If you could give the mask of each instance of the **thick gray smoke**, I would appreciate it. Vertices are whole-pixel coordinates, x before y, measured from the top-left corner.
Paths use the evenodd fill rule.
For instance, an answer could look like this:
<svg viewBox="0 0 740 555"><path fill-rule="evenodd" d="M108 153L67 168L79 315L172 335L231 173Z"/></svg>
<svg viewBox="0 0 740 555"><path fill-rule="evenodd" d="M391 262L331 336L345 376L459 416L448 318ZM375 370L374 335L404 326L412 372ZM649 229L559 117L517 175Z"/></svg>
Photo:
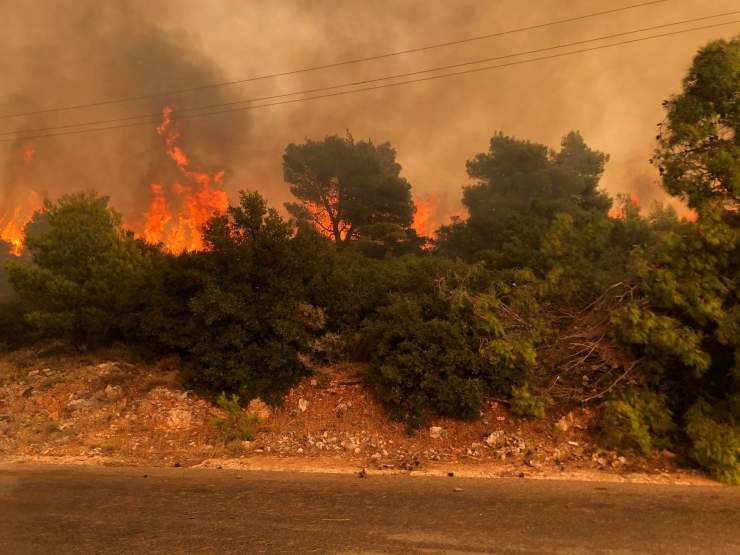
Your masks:
<svg viewBox="0 0 740 555"><path fill-rule="evenodd" d="M459 208L460 186L466 182L465 160L486 149L489 138L497 130L557 147L561 135L578 128L591 146L612 155L603 185L612 193L636 190L643 202L662 197L655 172L647 163L654 145L655 125L663 118L661 101L676 92L697 48L711 40L738 32L736 25L553 60L384 90L181 122L183 144L199 170L226 169L225 187L231 195L240 188L259 188L276 205L290 197L281 175L281 153L287 143L351 130L354 137L392 142L417 197L436 195L439 205L438 222ZM7 113L168 90L321 64L550 21L623 5L631 2L579 0L499 1L402 0L262 2L193 0L104 2L96 0L0 0L3 17L0 112ZM322 86L552 45L734 9L735 0L673 0L650 7L441 50L185 95L174 100L177 106L185 107ZM92 188L111 195L116 206L127 215L142 210L148 195L147 185L173 170L152 125L36 141L33 187L49 194ZM0 130L53 125L159 111L167 99L152 100L0 122ZM9 183L12 164L0 165L0 188ZM0 157L18 156L15 150L0 144Z"/></svg>

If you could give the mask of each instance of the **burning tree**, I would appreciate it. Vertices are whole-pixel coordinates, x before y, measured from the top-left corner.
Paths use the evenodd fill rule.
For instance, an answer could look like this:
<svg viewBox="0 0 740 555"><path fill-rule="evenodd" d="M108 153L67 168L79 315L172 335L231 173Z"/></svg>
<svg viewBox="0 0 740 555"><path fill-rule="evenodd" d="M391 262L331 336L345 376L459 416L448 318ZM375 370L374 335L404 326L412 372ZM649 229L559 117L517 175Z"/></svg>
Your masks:
<svg viewBox="0 0 740 555"><path fill-rule="evenodd" d="M328 136L322 141L307 140L301 145L291 144L287 146L283 158L284 179L291 184L290 190L301 202L286 204L286 208L298 219L311 221L320 232L339 244L345 244L357 239L368 232L371 227L380 224L392 224L403 230L411 225L414 211L409 182L400 175L401 167L396 161L396 151L387 143L376 145L369 141L355 142L349 134L346 138Z"/></svg>

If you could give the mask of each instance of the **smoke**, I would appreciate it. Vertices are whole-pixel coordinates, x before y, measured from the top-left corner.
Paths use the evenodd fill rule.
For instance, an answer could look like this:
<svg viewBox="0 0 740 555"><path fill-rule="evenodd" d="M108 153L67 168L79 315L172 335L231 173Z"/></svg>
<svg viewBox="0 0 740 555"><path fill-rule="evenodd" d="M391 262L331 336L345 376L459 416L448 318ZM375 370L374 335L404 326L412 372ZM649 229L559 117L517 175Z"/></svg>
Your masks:
<svg viewBox="0 0 740 555"><path fill-rule="evenodd" d="M141 94L155 93L223 80L224 74L217 64L200 50L196 38L179 28L166 28L159 24L169 11L156 3L109 3L92 0L64 0L51 2L15 4L2 10L11 17L2 39L4 55L0 69L4 86L0 96L0 112L17 113ZM55 197L64 192L93 189L112 196L113 204L125 214L141 212L146 205L150 183L176 176L176 170L155 131L157 115L166 104L179 105L180 98L159 97L120 105L110 105L1 121L3 130L34 129L143 114L155 114L154 121L144 126L35 140L36 158L32 171L25 175L24 186ZM182 142L205 168L225 167L236 158L235 151L249 122L245 114L232 118L231 125L207 118L182 123ZM9 171L0 174L0 191L5 199L17 194L17 151L25 141L1 146ZM189 95L188 102L207 104L226 101L222 91L216 89Z"/></svg>
<svg viewBox="0 0 740 555"><path fill-rule="evenodd" d="M590 146L612 155L602 184L611 193L637 191L641 199L663 198L654 169L647 163L654 147L655 125L663 118L661 101L680 90L681 81L697 48L715 38L731 36L736 27L725 27L563 58L400 87L179 122L182 144L200 171L226 170L224 186L231 196L240 188L260 189L274 205L289 199L288 187L282 182L281 155L286 144L350 130L355 138L392 143L417 198L435 197L436 214L428 216L438 224L459 211L460 187L466 183L465 161L485 149L495 130L555 147L570 129L579 129ZM530 4L509 0L496 2L420 0L257 2L192 0L105 2L90 0L25 1L2 0L6 32L0 35L2 84L0 108L5 113L170 90L332 62L535 24L624 5L610 2L543 0ZM733 9L733 0L715 0L709 9L705 3L675 0L646 8L433 51L184 95L0 122L1 130L55 125L160 111L165 103L188 107L317 87L515 52ZM148 186L175 171L152 125L35 141L37 159L33 169L34 188L54 196L66 191L92 188L112 196L114 205L126 215L143 211L149 192ZM11 178L0 163L0 193ZM0 158L14 155L8 145L0 145Z"/></svg>

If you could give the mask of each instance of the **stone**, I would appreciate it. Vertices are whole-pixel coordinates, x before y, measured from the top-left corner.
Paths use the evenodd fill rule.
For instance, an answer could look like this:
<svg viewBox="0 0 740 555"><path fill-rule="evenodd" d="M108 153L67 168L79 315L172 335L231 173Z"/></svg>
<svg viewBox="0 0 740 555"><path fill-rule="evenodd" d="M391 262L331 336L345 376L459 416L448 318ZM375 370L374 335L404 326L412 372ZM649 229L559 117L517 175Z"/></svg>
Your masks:
<svg viewBox="0 0 740 555"><path fill-rule="evenodd" d="M429 437L432 439L439 439L442 437L447 435L447 433L445 429L441 427L437 426L433 426L429 428Z"/></svg>
<svg viewBox="0 0 740 555"><path fill-rule="evenodd" d="M117 400L123 396L123 392L121 386L118 385L114 386L110 384L106 386L104 391L106 399L110 401Z"/></svg>
<svg viewBox="0 0 740 555"><path fill-rule="evenodd" d="M251 400L246 409L250 413L254 414L262 421L268 420L272 414L272 409L265 402L258 398L256 398Z"/></svg>
<svg viewBox="0 0 740 555"><path fill-rule="evenodd" d="M502 445L505 441L505 433L501 430L497 430L492 432L484 439L484 443L488 446L492 448L496 448Z"/></svg>
<svg viewBox="0 0 740 555"><path fill-rule="evenodd" d="M305 412L307 409L309 404L307 400L306 400L302 398L298 400L298 402L297 406L300 412Z"/></svg>
<svg viewBox="0 0 740 555"><path fill-rule="evenodd" d="M74 399L67 404L67 408L74 410L89 406L91 404L89 400L79 398L78 399Z"/></svg>
<svg viewBox="0 0 740 555"><path fill-rule="evenodd" d="M557 429L563 432L567 432L570 427L570 425L566 416L562 416L556 423L555 426Z"/></svg>

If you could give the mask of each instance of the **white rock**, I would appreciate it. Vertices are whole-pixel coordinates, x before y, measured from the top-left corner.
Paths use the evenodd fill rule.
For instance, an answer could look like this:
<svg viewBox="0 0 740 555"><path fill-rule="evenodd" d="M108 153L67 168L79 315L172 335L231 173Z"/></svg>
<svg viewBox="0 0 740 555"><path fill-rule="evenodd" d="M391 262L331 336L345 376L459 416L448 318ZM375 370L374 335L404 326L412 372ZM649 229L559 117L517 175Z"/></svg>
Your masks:
<svg viewBox="0 0 740 555"><path fill-rule="evenodd" d="M442 437L447 435L447 433L445 429L441 427L435 426L433 426L429 428L429 435L431 439L438 439Z"/></svg>
<svg viewBox="0 0 740 555"><path fill-rule="evenodd" d="M188 410L181 408L172 408L167 415L167 423L171 428L178 429L188 428L190 426L192 419L192 414Z"/></svg>
<svg viewBox="0 0 740 555"><path fill-rule="evenodd" d="M301 398L298 402L298 408L301 412L305 412L307 409L309 404L307 400Z"/></svg>
<svg viewBox="0 0 740 555"><path fill-rule="evenodd" d="M108 400L114 400L120 398L123 394L121 386L113 386L109 384L106 387L104 391L105 395Z"/></svg>
<svg viewBox="0 0 740 555"><path fill-rule="evenodd" d="M490 434L485 438L484 443L490 447L494 448L498 446L503 443L504 439L504 432L501 430L496 430Z"/></svg>

